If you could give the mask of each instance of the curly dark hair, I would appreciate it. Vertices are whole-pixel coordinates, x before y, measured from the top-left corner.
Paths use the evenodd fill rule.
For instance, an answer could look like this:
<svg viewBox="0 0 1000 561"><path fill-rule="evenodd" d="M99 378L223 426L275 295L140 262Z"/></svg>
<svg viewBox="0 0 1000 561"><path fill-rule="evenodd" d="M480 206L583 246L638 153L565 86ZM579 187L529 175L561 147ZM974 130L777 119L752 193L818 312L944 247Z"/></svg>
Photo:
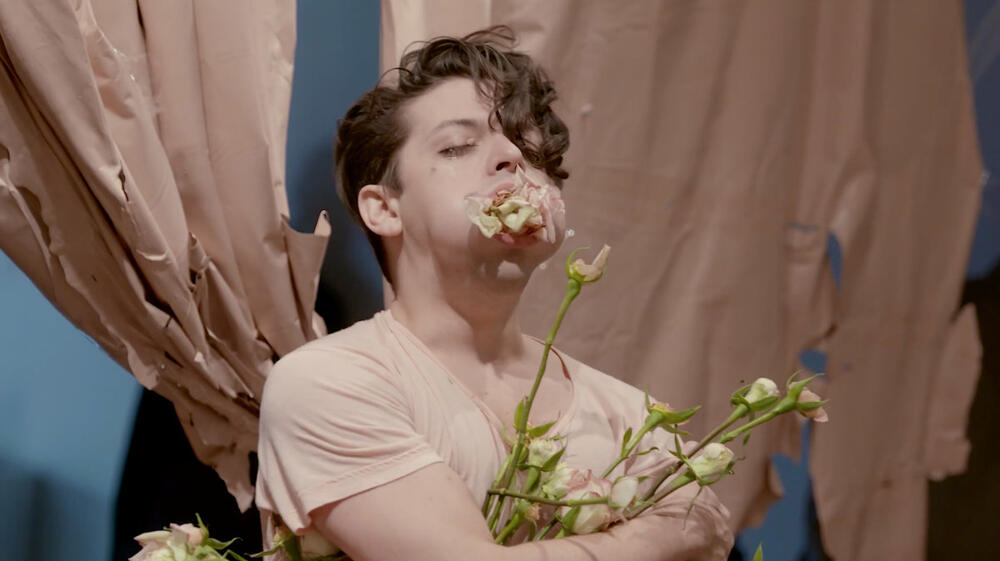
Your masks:
<svg viewBox="0 0 1000 561"><path fill-rule="evenodd" d="M568 128L550 106L557 97L553 84L542 69L528 55L512 50L517 38L509 27L497 26L469 34L462 38L440 37L421 44L420 48L407 52L401 59L400 66L385 73L374 88L360 97L339 122L334 151L339 196L366 233L385 276L391 282L380 237L365 227L358 210L358 193L367 184L381 184L399 193L402 188L395 170L395 159L408 134L404 120L400 118L401 109L407 102L448 79L458 77L472 79L482 96L492 101L491 126L497 126L517 146L532 165L545 171L559 186L569 174L562 166L563 157L569 146ZM529 133L537 131L541 140L536 143L529 139Z"/></svg>

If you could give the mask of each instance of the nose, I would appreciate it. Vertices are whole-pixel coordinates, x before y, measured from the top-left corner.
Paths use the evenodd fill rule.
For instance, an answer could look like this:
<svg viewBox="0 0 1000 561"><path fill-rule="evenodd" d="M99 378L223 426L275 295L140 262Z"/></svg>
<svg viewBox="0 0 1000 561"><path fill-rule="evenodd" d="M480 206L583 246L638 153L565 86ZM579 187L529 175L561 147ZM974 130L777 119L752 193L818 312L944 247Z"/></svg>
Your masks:
<svg viewBox="0 0 1000 561"><path fill-rule="evenodd" d="M492 174L503 171L513 172L517 166L524 167L524 157L521 151L513 142L500 132L496 132L493 136L493 148L490 155L489 167L488 171Z"/></svg>

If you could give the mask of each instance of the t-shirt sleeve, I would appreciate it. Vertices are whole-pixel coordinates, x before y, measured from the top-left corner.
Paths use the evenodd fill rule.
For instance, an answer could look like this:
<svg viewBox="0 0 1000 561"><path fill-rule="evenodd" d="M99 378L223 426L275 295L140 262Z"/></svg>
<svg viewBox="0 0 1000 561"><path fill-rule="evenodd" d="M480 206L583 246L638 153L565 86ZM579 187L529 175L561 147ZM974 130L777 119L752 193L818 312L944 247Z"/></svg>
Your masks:
<svg viewBox="0 0 1000 561"><path fill-rule="evenodd" d="M442 459L415 429L400 375L369 355L349 349L330 348L318 349L303 348L288 355L277 363L267 378L261 404L257 501L259 508L279 514L289 528L297 533L310 525L309 513L318 508L400 478Z"/></svg>

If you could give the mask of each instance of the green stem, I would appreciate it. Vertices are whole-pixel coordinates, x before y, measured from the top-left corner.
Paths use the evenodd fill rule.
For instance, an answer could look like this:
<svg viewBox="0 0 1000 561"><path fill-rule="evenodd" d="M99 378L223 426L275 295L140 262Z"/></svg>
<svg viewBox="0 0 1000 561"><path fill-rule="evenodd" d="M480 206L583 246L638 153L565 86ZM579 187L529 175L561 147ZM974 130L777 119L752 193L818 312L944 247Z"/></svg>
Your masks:
<svg viewBox="0 0 1000 561"><path fill-rule="evenodd" d="M510 456L515 459L507 463L499 487L503 489L509 488L514 476L517 461L524 450L527 426L531 408L542 378L546 370L547 361L551 348L564 317L570 305L579 293L582 285L577 279L569 278L567 284L566 293L558 311L553 325L546 339L540 364L531 390L525 401L524 412L516 428L516 441ZM494 509L489 518L491 532L496 530L496 522L505 507L507 497L501 496L500 500L496 502Z"/></svg>
<svg viewBox="0 0 1000 561"><path fill-rule="evenodd" d="M498 495L506 497L522 499L532 502L560 507L563 506L576 506L596 504L605 504L609 501L607 497L601 497L589 499L575 499L564 501L552 499L548 499L543 497L494 488L487 491L490 495Z"/></svg>
<svg viewBox="0 0 1000 561"><path fill-rule="evenodd" d="M525 410L521 424L518 428L518 436L523 440L526 430L529 413L544 374L546 370L548 356L564 317L571 303L579 294L581 287L580 282L570 278L567 283L566 293L558 311L553 325L546 339L540 364L532 387L527 399Z"/></svg>
<svg viewBox="0 0 1000 561"><path fill-rule="evenodd" d="M635 434L631 438L618 458L602 473L601 477L605 478L620 464L629 456L638 444L641 438L648 432L657 426L660 423L656 417L651 415L646 421L642 428Z"/></svg>
<svg viewBox="0 0 1000 561"><path fill-rule="evenodd" d="M782 413L773 410L749 422L734 430L727 433L720 438L719 442L723 444L732 440L759 425L772 419Z"/></svg>
<svg viewBox="0 0 1000 561"><path fill-rule="evenodd" d="M541 470L535 466L530 466L523 486L522 487L522 492L528 494L534 493L540 479Z"/></svg>
<svg viewBox="0 0 1000 561"><path fill-rule="evenodd" d="M526 521L521 513L517 512L512 516L510 520L503 529L497 536L495 539L495 543L502 544Z"/></svg>
<svg viewBox="0 0 1000 561"><path fill-rule="evenodd" d="M692 457L709 443L713 441L719 434L738 420L749 413L749 408L745 405L741 404L734 408L729 417L718 426L698 443L696 447L687 456ZM683 465L682 461L665 470L657 479L655 483L641 500L645 502L649 500L656 493L665 480L675 473ZM633 517L645 510L649 505L647 504L634 514Z"/></svg>
<svg viewBox="0 0 1000 561"><path fill-rule="evenodd" d="M655 503L661 500L665 497L684 486L697 480L689 468L688 470L675 478L654 496L651 502Z"/></svg>
<svg viewBox="0 0 1000 561"><path fill-rule="evenodd" d="M505 459L493 483L492 487L498 487L504 474L506 473L507 466L511 461L511 455L508 455ZM482 511L483 516L486 517L490 514L490 510L496 497L497 496L488 494L487 495L483 502Z"/></svg>
<svg viewBox="0 0 1000 561"><path fill-rule="evenodd" d="M551 531L553 527L559 523L557 519L553 518L537 533L533 541L539 541L544 539L547 534Z"/></svg>

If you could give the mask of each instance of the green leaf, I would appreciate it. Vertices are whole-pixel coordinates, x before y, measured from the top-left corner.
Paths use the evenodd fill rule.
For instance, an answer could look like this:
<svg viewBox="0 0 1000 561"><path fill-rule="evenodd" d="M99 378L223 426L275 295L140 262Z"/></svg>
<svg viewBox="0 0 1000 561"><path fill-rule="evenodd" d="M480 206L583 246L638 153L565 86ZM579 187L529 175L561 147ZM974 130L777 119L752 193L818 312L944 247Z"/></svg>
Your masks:
<svg viewBox="0 0 1000 561"><path fill-rule="evenodd" d="M573 506L565 516L561 517L557 517L562 525L565 532L570 535L573 535L572 529L579 514L580 510L580 506Z"/></svg>
<svg viewBox="0 0 1000 561"><path fill-rule="evenodd" d="M203 522L198 513L196 511L196 518L199 529L200 529L203 541L209 537L209 532L206 526Z"/></svg>
<svg viewBox="0 0 1000 561"><path fill-rule="evenodd" d="M751 384L748 384L741 387L734 391L731 395L731 404L736 405L743 404L747 403L744 397L749 390Z"/></svg>
<svg viewBox="0 0 1000 561"><path fill-rule="evenodd" d="M760 542L757 547L753 557L751 561L763 561L762 544L762 542Z"/></svg>
<svg viewBox="0 0 1000 561"><path fill-rule="evenodd" d="M214 538L208 538L205 543L210 546L216 549L224 549L229 547L239 539L238 537L225 542L219 540Z"/></svg>
<svg viewBox="0 0 1000 561"><path fill-rule="evenodd" d="M670 424L677 424L685 422L689 419L700 409L700 405L685 410L677 411L663 411L664 422Z"/></svg>
<svg viewBox="0 0 1000 561"><path fill-rule="evenodd" d="M624 454L628 443L632 435L632 428L628 427L623 436L621 448L621 454Z"/></svg>
<svg viewBox="0 0 1000 561"><path fill-rule="evenodd" d="M679 429L677 425L669 424L662 424L658 426L667 432L677 435L686 436L690 435L690 433L686 431Z"/></svg>
<svg viewBox="0 0 1000 561"><path fill-rule="evenodd" d="M514 418L515 430L519 430L521 427L525 426L525 416L526 398L523 398L518 404L515 411Z"/></svg>
<svg viewBox="0 0 1000 561"><path fill-rule="evenodd" d="M823 401L797 402L796 408L801 411L811 411L819 408L826 404L829 400L821 400Z"/></svg>
<svg viewBox="0 0 1000 561"><path fill-rule="evenodd" d="M546 423L537 427L534 427L527 430L526 433L530 438L537 438L546 434L547 432L556 421L551 421L553 422Z"/></svg>
<svg viewBox="0 0 1000 561"><path fill-rule="evenodd" d="M550 457L541 468L541 471L546 472L550 472L554 470L561 458L561 457L565 451L565 447L564 447Z"/></svg>
<svg viewBox="0 0 1000 561"><path fill-rule="evenodd" d="M570 253L567 257L565 263L565 271L567 276L571 279L575 279L573 269L573 265L577 253L583 250L587 250L590 248L587 246L583 247L580 247L573 250Z"/></svg>
<svg viewBox="0 0 1000 561"><path fill-rule="evenodd" d="M800 369L793 372L786 382L786 388L790 387L795 379L800 374L804 371Z"/></svg>
<svg viewBox="0 0 1000 561"><path fill-rule="evenodd" d="M769 396L771 397L764 398L758 401L751 406L751 409L758 412L767 410L780 400L782 396Z"/></svg>
<svg viewBox="0 0 1000 561"><path fill-rule="evenodd" d="M644 451L636 453L635 456L642 456L650 453L656 450L659 450L659 448L654 446L654 447Z"/></svg>
<svg viewBox="0 0 1000 561"><path fill-rule="evenodd" d="M279 544L270 549L256 553L250 555L251 558L260 558L266 556L272 555L276 553L284 547L280 544Z"/></svg>

